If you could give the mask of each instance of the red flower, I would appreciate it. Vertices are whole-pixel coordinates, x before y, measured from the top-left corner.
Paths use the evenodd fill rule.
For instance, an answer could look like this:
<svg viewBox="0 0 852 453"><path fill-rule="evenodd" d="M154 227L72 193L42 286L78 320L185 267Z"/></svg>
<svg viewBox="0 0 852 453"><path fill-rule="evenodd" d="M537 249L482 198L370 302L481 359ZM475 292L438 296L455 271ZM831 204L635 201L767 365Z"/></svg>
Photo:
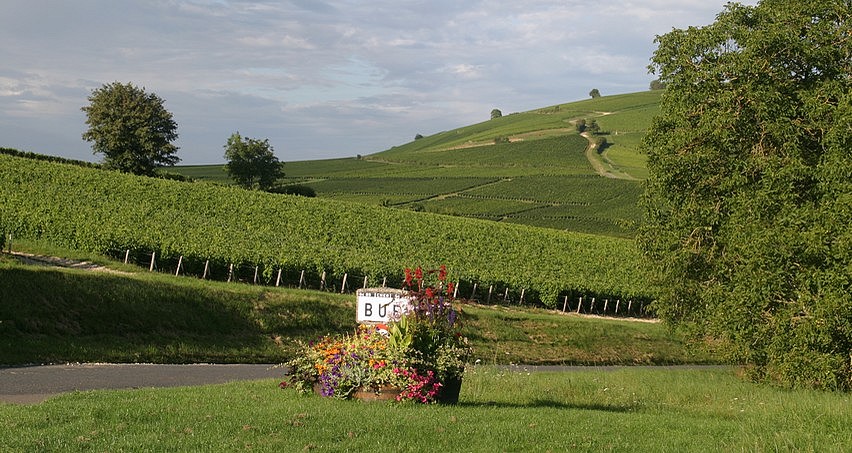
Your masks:
<svg viewBox="0 0 852 453"><path fill-rule="evenodd" d="M426 298L429 299L433 298L435 296L431 287L427 287L425 291Z"/></svg>
<svg viewBox="0 0 852 453"><path fill-rule="evenodd" d="M445 265L441 265L439 269L438 277L439 281L445 281L447 276L447 270Z"/></svg>
<svg viewBox="0 0 852 453"><path fill-rule="evenodd" d="M454 293L454 284L451 282L449 282L447 288L447 295L450 297L452 297Z"/></svg>

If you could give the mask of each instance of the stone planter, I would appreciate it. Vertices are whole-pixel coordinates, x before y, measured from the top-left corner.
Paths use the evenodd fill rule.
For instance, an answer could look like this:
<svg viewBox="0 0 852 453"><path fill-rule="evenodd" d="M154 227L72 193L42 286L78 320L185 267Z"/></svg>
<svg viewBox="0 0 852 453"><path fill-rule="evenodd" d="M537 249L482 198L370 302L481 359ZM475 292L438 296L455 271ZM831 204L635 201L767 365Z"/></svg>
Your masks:
<svg viewBox="0 0 852 453"><path fill-rule="evenodd" d="M380 387L362 387L356 390L352 395L353 399L364 401L395 401L401 392L401 389L397 387L387 386L382 386Z"/></svg>

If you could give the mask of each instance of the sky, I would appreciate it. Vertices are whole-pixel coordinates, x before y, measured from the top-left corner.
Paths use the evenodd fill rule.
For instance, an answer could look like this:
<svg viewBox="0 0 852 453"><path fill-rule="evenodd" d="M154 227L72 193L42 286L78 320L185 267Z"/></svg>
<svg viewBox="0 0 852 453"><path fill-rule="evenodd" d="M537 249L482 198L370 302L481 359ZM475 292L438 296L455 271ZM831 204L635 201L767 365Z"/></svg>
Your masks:
<svg viewBox="0 0 852 453"><path fill-rule="evenodd" d="M159 96L178 125L177 155L185 165L224 163L224 145L231 133L268 141L283 162L367 155L409 142L418 134L427 135L488 120L492 109L500 109L504 115L587 98L593 88L605 95L645 91L655 76L647 71L656 36L678 28L711 24L728 0L534 0L336 1L310 0L248 1L226 0L1 0L0 5L0 146L88 161L101 160L81 136L86 129L83 107L94 89L113 82L129 82Z"/></svg>

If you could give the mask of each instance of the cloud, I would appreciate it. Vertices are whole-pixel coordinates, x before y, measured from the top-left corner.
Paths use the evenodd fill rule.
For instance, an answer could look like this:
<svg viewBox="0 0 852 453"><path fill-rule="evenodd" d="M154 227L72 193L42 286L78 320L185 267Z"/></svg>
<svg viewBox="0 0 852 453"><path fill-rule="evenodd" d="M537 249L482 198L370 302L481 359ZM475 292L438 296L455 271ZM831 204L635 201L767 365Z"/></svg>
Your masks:
<svg viewBox="0 0 852 453"><path fill-rule="evenodd" d="M268 138L285 161L373 153L412 139L416 133L428 134L488 119L491 108L513 112L584 98L592 87L609 94L647 89L651 76L645 72L655 36L676 27L711 23L725 0L616 0L593 6L580 0L480 1L439 0L427 2L411 0L333 1L154 0L146 2L5 0L0 7L0 136L7 146L92 159L88 144L79 139L85 123L80 110L91 90L111 81L132 82L162 96L178 122L183 163L221 162L223 142L234 130L255 138ZM52 133L40 136L32 132L49 127Z"/></svg>

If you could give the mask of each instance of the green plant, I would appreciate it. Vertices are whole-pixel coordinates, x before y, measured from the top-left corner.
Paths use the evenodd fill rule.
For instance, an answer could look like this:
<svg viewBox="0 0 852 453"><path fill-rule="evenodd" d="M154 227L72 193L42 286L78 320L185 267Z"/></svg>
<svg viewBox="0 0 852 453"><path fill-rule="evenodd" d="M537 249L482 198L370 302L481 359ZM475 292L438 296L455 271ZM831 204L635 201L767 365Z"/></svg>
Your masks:
<svg viewBox="0 0 852 453"><path fill-rule="evenodd" d="M733 361L750 364L753 378L786 386L852 391L852 279L852 167L848 151L852 145L852 49L849 1L804 2L781 0L760 2L754 7L729 2L711 25L673 31L656 39L659 45L650 65L666 85L660 112L645 138L649 173L644 200L647 218L639 239L654 283L658 284L657 314L725 353Z"/></svg>
<svg viewBox="0 0 852 453"><path fill-rule="evenodd" d="M93 151L104 155L104 167L141 175L154 175L157 167L164 165L169 166L181 161L176 155L178 148L171 143L178 138L177 125L170 112L165 109L163 99L129 83L113 82L94 90L88 98L90 104L81 109L86 115L87 131L83 133L83 139L92 143Z"/></svg>
<svg viewBox="0 0 852 453"><path fill-rule="evenodd" d="M472 352L468 340L461 332L459 319L460 309L453 306L453 283L447 281L446 267L442 265L439 269L424 272L421 268L405 269L405 286L409 291L409 299L412 310L402 316L406 331L410 338L409 349L412 353L414 367L421 371L433 371L441 382L460 379ZM435 277L431 283L425 279L429 276Z"/></svg>
<svg viewBox="0 0 852 453"><path fill-rule="evenodd" d="M363 388L379 391L385 386L404 388L409 384L408 377L398 371L407 368L410 361L406 356L406 351L389 345L388 339L380 328L376 326L360 325L354 333L340 336L327 336L314 343L300 343L300 349L295 357L287 363L290 378L288 382L301 392L313 391L316 385L323 396L342 398L348 398L357 390Z"/></svg>
<svg viewBox="0 0 852 453"><path fill-rule="evenodd" d="M443 265L439 270L427 272L437 276L440 288L424 284L422 269L405 269L405 284L409 291L410 310L389 325L360 325L354 334L324 337L315 343L300 343L300 352L287 365L289 369L289 383L281 383L285 387L291 385L301 392L317 390L324 396L347 398L360 389L371 389L379 394L385 386L401 389L399 400L408 399L424 403L432 402L441 396L446 385L460 381L471 352L467 339L461 334L457 321L459 315L443 285L446 281L446 269ZM451 291L453 287L449 283L446 289Z"/></svg>

